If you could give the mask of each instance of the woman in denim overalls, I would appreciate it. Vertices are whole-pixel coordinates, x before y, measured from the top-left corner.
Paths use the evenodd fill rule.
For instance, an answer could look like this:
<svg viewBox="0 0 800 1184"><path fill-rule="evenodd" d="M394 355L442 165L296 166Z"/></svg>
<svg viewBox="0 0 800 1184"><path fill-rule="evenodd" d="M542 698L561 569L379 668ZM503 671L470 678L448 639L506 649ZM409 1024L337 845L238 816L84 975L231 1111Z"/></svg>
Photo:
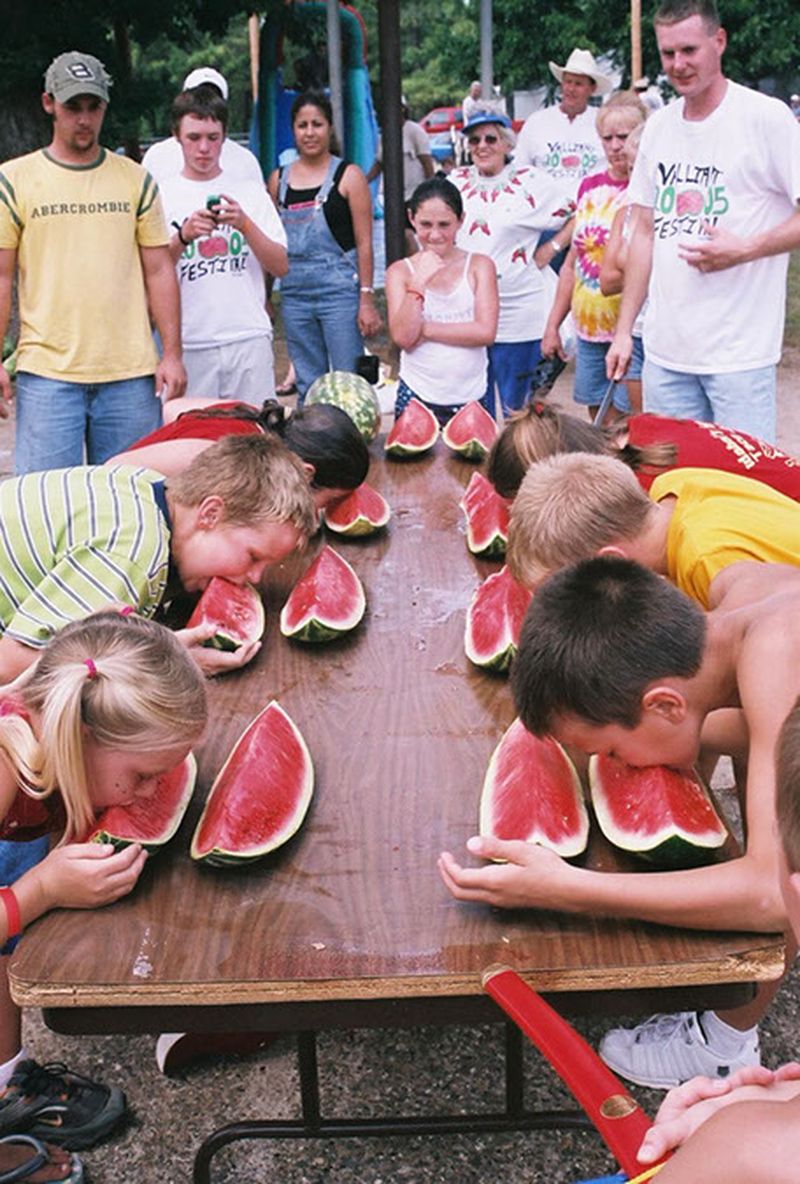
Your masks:
<svg viewBox="0 0 800 1184"><path fill-rule="evenodd" d="M372 209L371 198L363 171L331 154L332 116L329 101L320 94L299 95L292 106L292 124L299 157L287 168L273 172L269 180L269 191L277 205L288 238L289 272L281 281L281 300L288 350L295 367L300 403L312 381L329 370L355 371L357 358L363 351L362 335L375 334L381 323L373 300Z"/></svg>

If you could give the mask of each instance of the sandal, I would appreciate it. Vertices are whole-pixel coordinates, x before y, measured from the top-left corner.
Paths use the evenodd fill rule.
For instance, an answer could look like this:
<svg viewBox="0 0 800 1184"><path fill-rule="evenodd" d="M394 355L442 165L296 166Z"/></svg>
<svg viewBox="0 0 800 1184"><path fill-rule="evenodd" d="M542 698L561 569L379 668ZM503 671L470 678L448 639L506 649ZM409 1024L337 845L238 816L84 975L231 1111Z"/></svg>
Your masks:
<svg viewBox="0 0 800 1184"><path fill-rule="evenodd" d="M24 1182L41 1169L52 1163L50 1151L47 1145L32 1136L24 1134L13 1134L0 1138L0 1144L21 1145L29 1147L32 1154L28 1159L13 1168L0 1172L0 1184L14 1184L18 1181ZM69 1166L69 1175L55 1178L52 1184L82 1184L84 1177L82 1161L74 1154L70 1153L68 1162Z"/></svg>

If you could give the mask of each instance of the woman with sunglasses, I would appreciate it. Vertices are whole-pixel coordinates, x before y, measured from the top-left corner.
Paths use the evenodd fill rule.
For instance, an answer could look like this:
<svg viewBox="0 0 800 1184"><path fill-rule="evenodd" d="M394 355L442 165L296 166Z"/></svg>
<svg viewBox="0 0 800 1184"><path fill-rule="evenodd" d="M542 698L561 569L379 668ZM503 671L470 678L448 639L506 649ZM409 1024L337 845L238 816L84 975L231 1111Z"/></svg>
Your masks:
<svg viewBox="0 0 800 1184"><path fill-rule="evenodd" d="M525 405L531 389L531 378L541 357L540 342L554 291L555 277L548 266L554 250L548 243L540 258L536 249L543 230L560 230L571 212L560 187L545 171L528 166L517 167L507 159L516 142L507 116L488 109L475 113L462 131L474 164L449 174L464 201L464 220L456 241L462 249L490 256L496 265L499 294L499 319L496 339L489 349L488 395L493 403L496 386L505 415Z"/></svg>

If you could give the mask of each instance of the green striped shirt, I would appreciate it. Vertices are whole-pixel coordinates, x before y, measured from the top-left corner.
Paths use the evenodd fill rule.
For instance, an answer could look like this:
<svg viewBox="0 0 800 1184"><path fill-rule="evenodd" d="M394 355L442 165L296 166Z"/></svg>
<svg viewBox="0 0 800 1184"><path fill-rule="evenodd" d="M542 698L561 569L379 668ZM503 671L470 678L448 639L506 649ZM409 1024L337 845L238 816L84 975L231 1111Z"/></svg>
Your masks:
<svg viewBox="0 0 800 1184"><path fill-rule="evenodd" d="M132 605L145 616L152 616L164 595L168 575L170 530L156 502L152 484L161 477L152 471L127 465L79 467L30 474L0 482L0 633L30 646L41 647L64 625L118 602Z"/></svg>

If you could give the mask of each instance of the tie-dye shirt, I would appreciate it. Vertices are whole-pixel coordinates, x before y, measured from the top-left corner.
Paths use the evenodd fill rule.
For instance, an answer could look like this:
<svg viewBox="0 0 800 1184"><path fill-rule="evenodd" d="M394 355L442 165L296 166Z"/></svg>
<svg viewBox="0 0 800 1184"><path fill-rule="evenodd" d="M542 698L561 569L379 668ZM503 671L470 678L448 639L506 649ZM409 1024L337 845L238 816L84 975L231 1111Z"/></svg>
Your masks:
<svg viewBox="0 0 800 1184"><path fill-rule="evenodd" d="M571 309L577 335L584 340L595 342L609 342L613 339L621 300L621 296L603 296L600 287L600 270L603 254L608 243L615 214L622 204L627 180L614 180L607 171L585 178L581 183L578 193L575 226L572 242L575 252L575 279Z"/></svg>

